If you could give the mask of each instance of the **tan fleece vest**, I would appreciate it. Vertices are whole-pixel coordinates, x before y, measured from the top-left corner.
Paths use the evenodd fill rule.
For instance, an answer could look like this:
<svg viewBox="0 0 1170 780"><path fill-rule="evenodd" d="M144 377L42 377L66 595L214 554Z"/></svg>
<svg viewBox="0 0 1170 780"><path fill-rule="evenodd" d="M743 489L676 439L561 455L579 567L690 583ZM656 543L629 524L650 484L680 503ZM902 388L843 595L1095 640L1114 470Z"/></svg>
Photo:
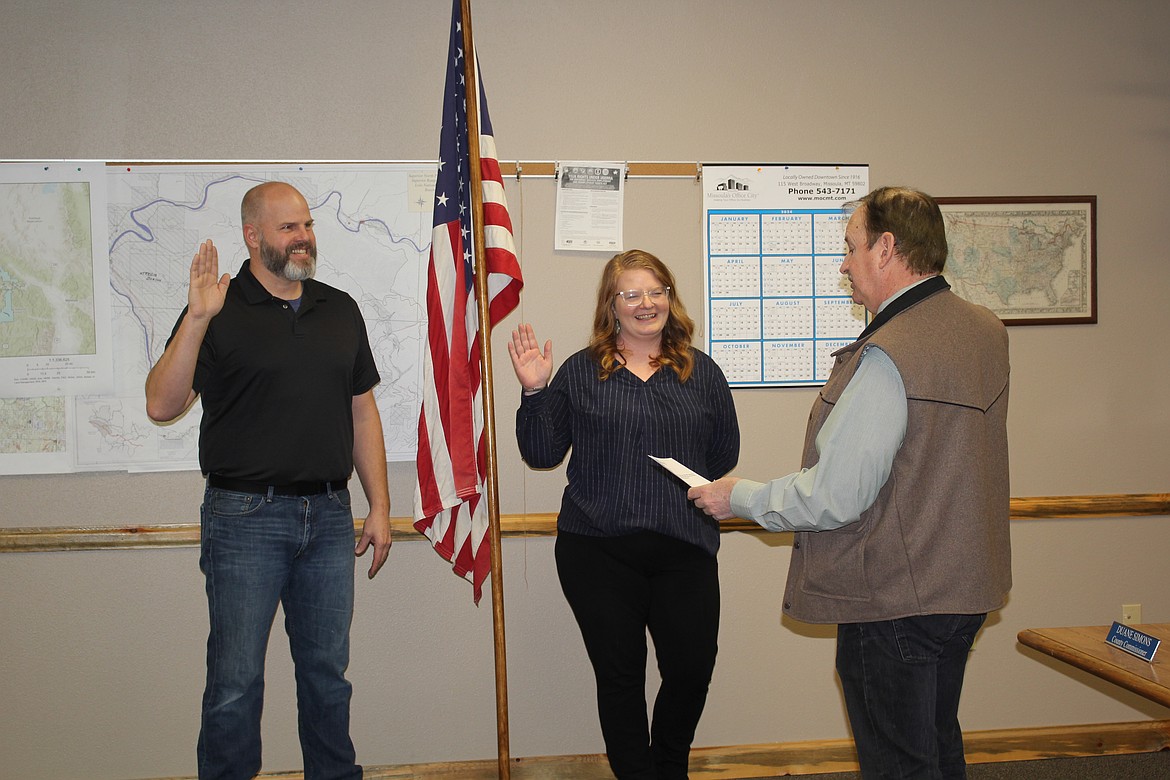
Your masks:
<svg viewBox="0 0 1170 780"><path fill-rule="evenodd" d="M943 289L896 315L875 332L836 353L836 364L811 413L806 436L803 467L817 463L816 435L852 377L867 344L881 347L892 359L902 376L908 399L908 427L890 476L873 504L856 522L834 531L795 533L784 610L796 619L816 623L868 622L922 614L980 614L1002 607L1011 585L1009 522L1009 480L1006 424L1009 376L1007 332L994 314Z"/></svg>

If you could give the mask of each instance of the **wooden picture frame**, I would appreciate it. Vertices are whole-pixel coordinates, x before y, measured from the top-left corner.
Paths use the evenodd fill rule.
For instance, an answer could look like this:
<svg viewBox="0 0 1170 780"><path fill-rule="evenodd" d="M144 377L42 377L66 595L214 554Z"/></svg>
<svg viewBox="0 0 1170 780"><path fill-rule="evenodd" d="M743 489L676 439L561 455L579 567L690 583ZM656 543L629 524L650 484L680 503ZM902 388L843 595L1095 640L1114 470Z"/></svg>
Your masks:
<svg viewBox="0 0 1170 780"><path fill-rule="evenodd" d="M1027 196L1019 197L936 197L946 223L949 252L943 274L957 295L993 310L1006 325L1096 324L1097 320L1096 251L1096 196Z"/></svg>

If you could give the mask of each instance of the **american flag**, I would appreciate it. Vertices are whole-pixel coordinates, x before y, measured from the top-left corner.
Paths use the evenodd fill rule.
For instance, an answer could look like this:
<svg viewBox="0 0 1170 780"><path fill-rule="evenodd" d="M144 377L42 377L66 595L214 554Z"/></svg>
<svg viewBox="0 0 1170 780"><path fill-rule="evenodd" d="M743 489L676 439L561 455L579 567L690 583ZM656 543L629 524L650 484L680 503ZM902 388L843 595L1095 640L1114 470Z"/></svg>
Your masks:
<svg viewBox="0 0 1170 780"><path fill-rule="evenodd" d="M452 563L455 572L473 583L473 598L478 605L490 567L487 500L484 490L486 459L481 392L480 333L476 300L469 144L468 122L460 0L454 0L447 70L427 290L428 344L424 357L423 402L419 423L414 528L426 535L439 554ZM478 111L490 325L494 325L516 307L523 282L514 247L512 229L481 79Z"/></svg>

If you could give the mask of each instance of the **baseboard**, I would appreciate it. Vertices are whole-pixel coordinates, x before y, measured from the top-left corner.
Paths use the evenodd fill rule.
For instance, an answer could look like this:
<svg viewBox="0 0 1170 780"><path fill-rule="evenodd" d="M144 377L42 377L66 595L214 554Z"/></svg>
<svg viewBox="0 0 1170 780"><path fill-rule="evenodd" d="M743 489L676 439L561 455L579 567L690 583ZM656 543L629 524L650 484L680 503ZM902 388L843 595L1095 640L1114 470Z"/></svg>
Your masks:
<svg viewBox="0 0 1170 780"><path fill-rule="evenodd" d="M966 755L969 764L1141 753L1170 750L1170 720L975 731L965 734ZM697 780L724 780L809 775L858 770L852 740L813 741L696 748L692 750L690 776ZM613 780L603 754L589 755L545 756L511 758L509 772L517 780ZM490 780L499 776L497 759L374 767L365 767L364 780ZM271 780L301 780L301 772L280 773L264 773L259 777Z"/></svg>

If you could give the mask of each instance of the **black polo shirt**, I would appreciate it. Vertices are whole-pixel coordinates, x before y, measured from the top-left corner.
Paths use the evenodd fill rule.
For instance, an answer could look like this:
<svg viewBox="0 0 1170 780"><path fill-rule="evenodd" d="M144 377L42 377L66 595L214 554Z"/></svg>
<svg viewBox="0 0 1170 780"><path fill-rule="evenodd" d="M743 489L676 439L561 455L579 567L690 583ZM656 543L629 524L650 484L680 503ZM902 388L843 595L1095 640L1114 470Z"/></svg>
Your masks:
<svg viewBox="0 0 1170 780"><path fill-rule="evenodd" d="M299 310L270 294L251 273L247 261L229 286L223 310L212 320L202 344L192 386L201 395L203 411L199 448L202 473L272 484L347 479L353 470L353 398L373 388L380 379L370 348L365 324L356 302L345 292L313 280L305 280Z"/></svg>

